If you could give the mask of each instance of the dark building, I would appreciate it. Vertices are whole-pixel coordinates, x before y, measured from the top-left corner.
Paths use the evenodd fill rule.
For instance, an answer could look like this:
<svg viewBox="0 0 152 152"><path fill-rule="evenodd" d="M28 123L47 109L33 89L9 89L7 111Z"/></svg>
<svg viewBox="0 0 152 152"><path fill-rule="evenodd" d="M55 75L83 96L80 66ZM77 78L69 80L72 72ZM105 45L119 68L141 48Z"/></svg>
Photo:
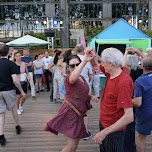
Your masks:
<svg viewBox="0 0 152 152"><path fill-rule="evenodd" d="M109 26L120 18L123 18L130 22L132 17L138 16L138 20L142 20L143 24L143 28L152 29L151 13L152 13L151 7L152 5L152 0L150 0L147 6L142 10L143 5L137 7L136 0L93 0L95 1L87 0L68 0L68 7L67 5L68 13L69 27L70 29L90 27L97 26L104 26L105 28ZM44 28L46 28L46 17L55 18L59 21L61 21L60 15L59 4L59 0L0 0L0 39L4 38L19 37L30 31L39 32L44 32ZM140 18L141 14L143 15L145 16Z"/></svg>

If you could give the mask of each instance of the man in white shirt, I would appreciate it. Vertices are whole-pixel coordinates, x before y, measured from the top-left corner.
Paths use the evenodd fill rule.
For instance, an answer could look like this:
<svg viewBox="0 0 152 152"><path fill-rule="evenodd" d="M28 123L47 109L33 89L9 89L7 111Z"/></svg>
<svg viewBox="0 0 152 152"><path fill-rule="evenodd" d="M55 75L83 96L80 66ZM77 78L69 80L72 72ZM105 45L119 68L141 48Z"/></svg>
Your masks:
<svg viewBox="0 0 152 152"><path fill-rule="evenodd" d="M49 77L49 75L51 79L52 78L52 74L51 73L48 69L48 65L49 65L52 58L53 57L49 56L49 54L46 50L45 55L45 57L43 59L44 68L45 80L46 78L47 92L51 91L50 90Z"/></svg>
<svg viewBox="0 0 152 152"><path fill-rule="evenodd" d="M93 75L92 67L89 61L84 67L81 73L81 74L85 79L87 82L90 88L90 83L92 79ZM76 53L80 58L82 61L84 58L84 54L85 54L83 45L82 44L78 44L78 46L77 44L75 48L76 52ZM84 118L84 122L86 127L87 133L88 131L88 136L82 139L87 140L92 136L91 134L88 130L88 116L85 116Z"/></svg>

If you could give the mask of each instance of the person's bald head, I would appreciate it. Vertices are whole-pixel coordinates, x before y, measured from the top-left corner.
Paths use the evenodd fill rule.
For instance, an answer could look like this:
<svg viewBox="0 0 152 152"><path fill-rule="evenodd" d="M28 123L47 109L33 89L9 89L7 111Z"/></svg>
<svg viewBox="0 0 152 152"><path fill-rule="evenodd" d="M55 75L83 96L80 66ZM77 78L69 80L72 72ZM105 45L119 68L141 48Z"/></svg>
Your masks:
<svg viewBox="0 0 152 152"><path fill-rule="evenodd" d="M145 71L152 71L152 54L147 54L143 59L143 67Z"/></svg>
<svg viewBox="0 0 152 152"><path fill-rule="evenodd" d="M82 44L77 44L75 48L77 54L84 54L84 48Z"/></svg>

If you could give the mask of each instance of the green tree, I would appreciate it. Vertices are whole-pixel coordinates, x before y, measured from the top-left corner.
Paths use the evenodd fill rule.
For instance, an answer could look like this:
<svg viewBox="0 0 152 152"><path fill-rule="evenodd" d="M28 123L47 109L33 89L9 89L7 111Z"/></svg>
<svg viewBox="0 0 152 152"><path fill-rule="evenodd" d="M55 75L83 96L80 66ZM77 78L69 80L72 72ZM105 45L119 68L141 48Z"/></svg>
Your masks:
<svg viewBox="0 0 152 152"><path fill-rule="evenodd" d="M104 29L104 27L103 26L95 27L91 27L87 26L86 28L85 26L84 34L86 38L87 43L89 40L90 40L99 33L103 31Z"/></svg>
<svg viewBox="0 0 152 152"><path fill-rule="evenodd" d="M152 37L152 31L150 30L143 30L144 33L150 37Z"/></svg>
<svg viewBox="0 0 152 152"><path fill-rule="evenodd" d="M27 32L23 35L26 35L27 34L40 39L47 40L47 38L44 33L35 33L32 31L28 31L30 32Z"/></svg>

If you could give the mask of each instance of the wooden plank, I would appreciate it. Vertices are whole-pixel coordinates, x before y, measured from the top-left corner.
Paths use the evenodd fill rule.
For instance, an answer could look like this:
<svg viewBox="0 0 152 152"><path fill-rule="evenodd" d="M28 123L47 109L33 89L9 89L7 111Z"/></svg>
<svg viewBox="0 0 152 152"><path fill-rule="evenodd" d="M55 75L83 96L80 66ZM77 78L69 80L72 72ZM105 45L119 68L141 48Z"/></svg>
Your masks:
<svg viewBox="0 0 152 152"><path fill-rule="evenodd" d="M55 115L62 104L62 101L60 101L56 104L50 102L49 99L49 93L45 93L40 93L36 101L33 101L29 95L29 97L23 107L24 111L23 115L19 115L19 120L22 127L22 132L20 135L16 135L15 129L15 125L11 114L10 112L7 113L6 118L5 130L5 134L7 141L7 143L5 147L0 147L0 152L54 152L60 152L66 142L64 135L60 134L56 136L48 132L43 131L47 121L49 120ZM93 152L98 152L98 145L94 143L93 138L93 137L98 130L99 110L99 102L98 104L94 104L94 109L92 109L89 113L89 129L92 133L93 135L91 139L87 141L85 141L81 140L77 151L80 152L86 152L84 151Z"/></svg>
<svg viewBox="0 0 152 152"><path fill-rule="evenodd" d="M35 101L30 98L32 97L29 96L24 106L24 111L23 115L19 116L19 120L22 127L22 132L20 135L16 135L15 129L15 125L11 114L10 112L7 112L6 119L5 130L5 134L7 141L7 143L5 147L0 147L0 152L60 152L66 142L64 135L60 134L56 136L48 132L43 131L47 121L53 117L61 106L62 102L60 101L56 104L53 103L49 101L49 93L45 93L40 93ZM82 140L80 141L77 152L99 152L99 147L98 145L94 143L93 138L95 134L99 131L98 125L99 123L99 103L92 103L94 108L90 110L88 114L89 116L89 130L91 131L92 135L91 139L86 141ZM152 136L148 136L146 146L146 152L152 152Z"/></svg>

